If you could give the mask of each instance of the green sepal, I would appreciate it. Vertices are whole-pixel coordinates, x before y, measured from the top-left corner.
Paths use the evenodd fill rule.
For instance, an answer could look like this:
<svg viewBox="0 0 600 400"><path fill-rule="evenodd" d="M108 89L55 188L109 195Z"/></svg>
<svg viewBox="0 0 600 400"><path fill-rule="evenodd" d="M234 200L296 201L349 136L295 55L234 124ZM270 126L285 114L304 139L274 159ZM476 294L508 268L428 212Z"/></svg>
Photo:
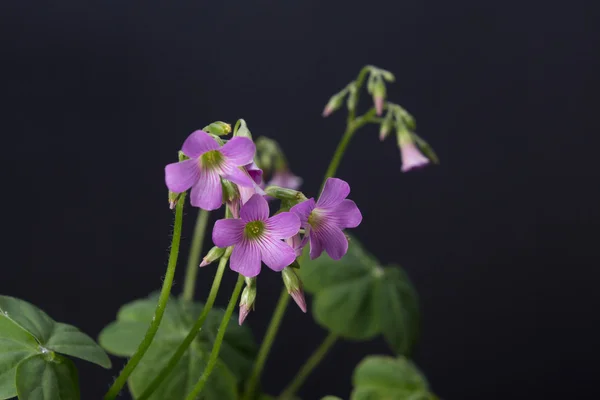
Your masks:
<svg viewBox="0 0 600 400"><path fill-rule="evenodd" d="M416 144L426 157L430 159L434 164L439 164L439 159L437 155L431 146L423 139L418 135L416 133L412 133L412 137Z"/></svg>

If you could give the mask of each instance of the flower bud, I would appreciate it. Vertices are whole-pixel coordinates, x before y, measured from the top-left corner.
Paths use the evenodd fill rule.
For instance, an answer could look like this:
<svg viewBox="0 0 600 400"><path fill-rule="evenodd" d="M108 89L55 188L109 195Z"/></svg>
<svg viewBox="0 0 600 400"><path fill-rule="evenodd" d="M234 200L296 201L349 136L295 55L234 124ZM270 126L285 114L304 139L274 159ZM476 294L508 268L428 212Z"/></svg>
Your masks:
<svg viewBox="0 0 600 400"><path fill-rule="evenodd" d="M239 305L240 309L239 314L239 325L242 325L251 310L254 309L254 305L257 293L256 285L257 277L251 278L245 278L246 285L242 293Z"/></svg>
<svg viewBox="0 0 600 400"><path fill-rule="evenodd" d="M336 94L332 96L322 112L322 116L324 117L328 117L330 115L335 111L341 107L345 94L345 90L341 92Z"/></svg>
<svg viewBox="0 0 600 400"><path fill-rule="evenodd" d="M226 179L221 179L222 191L223 195L222 196L224 202L227 203L240 199L240 194L237 185Z"/></svg>
<svg viewBox="0 0 600 400"><path fill-rule="evenodd" d="M395 77L394 74L389 71L381 69L379 71L384 79L389 82L393 82L395 81Z"/></svg>
<svg viewBox="0 0 600 400"><path fill-rule="evenodd" d="M200 267L202 267L206 266L215 261L221 258L225 252L226 248L221 248L214 246L207 254L203 259L203 260L200 265Z"/></svg>
<svg viewBox="0 0 600 400"><path fill-rule="evenodd" d="M214 135L221 136L227 135L232 132L231 131L231 125L221 121L216 121L203 128L202 130L206 132Z"/></svg>
<svg viewBox="0 0 600 400"><path fill-rule="evenodd" d="M389 110L385 117L380 126L380 132L379 137L380 141L383 141L388 136L391 131L393 127L393 113Z"/></svg>
<svg viewBox="0 0 600 400"><path fill-rule="evenodd" d="M171 210L175 208L176 205L180 198L181 194L182 193L177 193L169 191L168 194L169 207Z"/></svg>
<svg viewBox="0 0 600 400"><path fill-rule="evenodd" d="M307 199L303 193L295 190L281 187L277 186L270 186L265 189L266 194L270 196L281 200L292 201L303 201Z"/></svg>
<svg viewBox="0 0 600 400"><path fill-rule="evenodd" d="M380 78L375 81L373 88L373 99L377 115L379 116L383 114L384 102L386 95L386 88L383 80Z"/></svg>
<svg viewBox="0 0 600 400"><path fill-rule="evenodd" d="M423 167L429 163L429 159L424 156L419 150L415 144L411 133L404 128L400 128L397 133L398 144L400 148L402 160L402 172L406 172L412 169Z"/></svg>
<svg viewBox="0 0 600 400"><path fill-rule="evenodd" d="M244 119L239 119L236 124L237 129L234 132L234 136L246 137L252 140L252 136L250 131L247 126L247 125Z"/></svg>
<svg viewBox="0 0 600 400"><path fill-rule="evenodd" d="M301 280L294 271L294 268L287 267L282 270L282 277L286 288L288 292L302 311L306 313L306 304L303 291L302 284Z"/></svg>
<svg viewBox="0 0 600 400"><path fill-rule="evenodd" d="M347 100L347 106L348 110L353 111L356 109L358 102L358 89L356 85L356 82L353 82L348 85L348 90L349 92Z"/></svg>

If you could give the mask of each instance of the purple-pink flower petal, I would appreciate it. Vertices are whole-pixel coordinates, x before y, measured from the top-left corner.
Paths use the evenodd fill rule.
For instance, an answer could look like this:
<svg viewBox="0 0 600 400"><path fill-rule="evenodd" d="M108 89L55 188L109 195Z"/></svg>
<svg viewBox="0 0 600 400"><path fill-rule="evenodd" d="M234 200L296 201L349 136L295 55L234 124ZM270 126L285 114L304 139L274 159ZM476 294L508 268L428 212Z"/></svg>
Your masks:
<svg viewBox="0 0 600 400"><path fill-rule="evenodd" d="M361 223L362 219L362 215L360 211L354 201L348 199L344 199L336 208L335 213L337 221L338 226L343 229L346 228L355 228Z"/></svg>
<svg viewBox="0 0 600 400"><path fill-rule="evenodd" d="M263 196L266 194L263 189L262 189L256 184L255 183L252 187L238 186L238 189L240 194L240 198L242 205L246 203L253 195L257 194Z"/></svg>
<svg viewBox="0 0 600 400"><path fill-rule="evenodd" d="M317 258L322 254L323 250L323 248L322 243L320 239L315 233L311 231L309 234L310 248L310 259L313 260Z"/></svg>
<svg viewBox="0 0 600 400"><path fill-rule="evenodd" d="M208 151L218 149L219 145L216 140L207 133L201 130L197 130L189 135L182 146L182 150L184 154L190 158L198 158L202 154Z"/></svg>
<svg viewBox="0 0 600 400"><path fill-rule="evenodd" d="M346 237L340 228L334 225L322 225L318 230L311 232L311 259L313 259L312 244L312 236L314 235L323 248L332 259L337 260L341 259L346 253L348 249L348 242Z"/></svg>
<svg viewBox="0 0 600 400"><path fill-rule="evenodd" d="M291 212L282 212L268 219L265 224L266 230L270 236L279 239L283 239L288 238L294 235L299 232L300 226L300 221L297 215Z"/></svg>
<svg viewBox="0 0 600 400"><path fill-rule="evenodd" d="M254 161L249 164L245 165L244 167L249 174L252 179L254 180L257 185L261 185L263 183L262 180L263 171L256 165Z"/></svg>
<svg viewBox="0 0 600 400"><path fill-rule="evenodd" d="M311 198L298 204L293 207L289 210L299 217L302 227L306 228L307 224L308 218L315 207L315 202L313 198Z"/></svg>
<svg viewBox="0 0 600 400"><path fill-rule="evenodd" d="M322 192L317 202L316 206L319 208L327 208L334 207L340 203L348 196L350 192L350 188L347 182L337 178L328 178L325 184Z"/></svg>
<svg viewBox="0 0 600 400"><path fill-rule="evenodd" d="M224 178L238 185L247 187L251 187L255 184L254 182L246 171L239 168L240 167L227 165L223 171L223 178Z"/></svg>
<svg viewBox="0 0 600 400"><path fill-rule="evenodd" d="M261 256L264 263L271 269L275 271L280 271L291 264L295 259L296 257L294 249L287 244L268 235L262 238L261 238L259 243Z"/></svg>
<svg viewBox="0 0 600 400"><path fill-rule="evenodd" d="M296 190L300 187L303 181L301 177L297 176L286 170L281 172L278 171L274 173L271 179L268 184L268 186L278 186L283 188L287 188L291 189Z"/></svg>
<svg viewBox="0 0 600 400"><path fill-rule="evenodd" d="M426 165L430 162L428 158L427 159L411 141L407 143L403 143L400 147L402 159L402 171L406 172L412 169L422 167Z"/></svg>
<svg viewBox="0 0 600 400"><path fill-rule="evenodd" d="M176 193L180 193L184 192L194 185L194 184L199 178L201 172L196 159L188 159L180 162L169 164L165 167L165 181L169 190Z"/></svg>
<svg viewBox="0 0 600 400"><path fill-rule="evenodd" d="M245 224L239 219L220 219L215 222L212 234L213 243L220 248L231 246L241 241L243 237L243 232Z"/></svg>
<svg viewBox="0 0 600 400"><path fill-rule="evenodd" d="M190 201L192 206L201 208L205 210L214 210L219 208L222 203L222 188L220 178L217 172L213 170L201 169L199 179L192 187L190 197Z"/></svg>
<svg viewBox="0 0 600 400"><path fill-rule="evenodd" d="M258 244L247 240L243 240L236 244L233 249L230 260L230 268L235 271L246 277L253 277L259 275L261 268L261 256Z"/></svg>
<svg viewBox="0 0 600 400"><path fill-rule="evenodd" d="M226 143L220 150L222 154L226 156L226 158L237 166L242 166L251 163L253 160L256 149L254 143L250 139L243 137L234 137Z"/></svg>
<svg viewBox="0 0 600 400"><path fill-rule="evenodd" d="M241 207L240 216L243 222L246 223L253 221L266 221L269 216L269 207L267 201L261 195L255 194Z"/></svg>

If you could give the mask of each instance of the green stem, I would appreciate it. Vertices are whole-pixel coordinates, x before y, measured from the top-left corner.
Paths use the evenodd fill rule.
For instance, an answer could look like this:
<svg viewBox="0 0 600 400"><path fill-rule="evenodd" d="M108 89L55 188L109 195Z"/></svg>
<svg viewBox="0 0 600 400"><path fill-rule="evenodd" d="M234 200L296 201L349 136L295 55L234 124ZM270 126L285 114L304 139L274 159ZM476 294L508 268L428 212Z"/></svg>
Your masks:
<svg viewBox="0 0 600 400"><path fill-rule="evenodd" d="M128 378L140 361L150 346L159 328L169 298L177 263L180 244L183 214L183 208L185 201L185 194L182 194L176 206L174 227L172 241L167 269L158 301L152 321L145 335L136 352L127 363L104 397L104 400L114 400L126 383Z"/></svg>
<svg viewBox="0 0 600 400"><path fill-rule="evenodd" d="M209 216L209 212L205 210L201 209L198 214L194 231L188 262L182 297L184 301L189 302L193 301L197 276L199 268L199 262L204 240L207 225Z"/></svg>
<svg viewBox="0 0 600 400"><path fill-rule="evenodd" d="M278 399L283 400L291 398L298 390L315 367L319 364L336 341L338 336L330 332L323 342L315 351L301 368L293 380L280 395Z"/></svg>
<svg viewBox="0 0 600 400"><path fill-rule="evenodd" d="M253 367L252 373L247 383L242 400L250 400L252 399L260 376L282 320L290 297L285 286L281 293L280 297L264 338L261 344L257 358Z"/></svg>
<svg viewBox="0 0 600 400"><path fill-rule="evenodd" d="M180 344L175 353L171 358L166 366L145 390L138 400L145 400L155 391L166 377L168 377L197 335L201 329L209 313L212 308L218 292L226 265L229 258L228 252L225 252L226 256L221 257L219 264L210 292L205 305L200 315L182 343Z"/></svg>
<svg viewBox="0 0 600 400"><path fill-rule="evenodd" d="M218 332L207 364L202 375L190 393L186 398L186 400L194 400L201 392L217 362L220 349L226 330L234 309L236 305L245 282L244 276L240 274L226 310L218 330Z"/></svg>

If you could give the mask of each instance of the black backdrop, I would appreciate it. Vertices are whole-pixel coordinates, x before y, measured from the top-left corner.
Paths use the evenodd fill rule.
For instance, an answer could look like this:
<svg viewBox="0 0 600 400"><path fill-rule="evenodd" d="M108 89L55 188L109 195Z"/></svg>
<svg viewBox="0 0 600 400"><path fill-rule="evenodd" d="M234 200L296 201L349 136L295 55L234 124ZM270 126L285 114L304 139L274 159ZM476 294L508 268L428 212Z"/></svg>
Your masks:
<svg viewBox="0 0 600 400"><path fill-rule="evenodd" d="M424 324L415 360L443 399L574 398L592 392L598 368L596 346L598 258L594 260L600 220L598 186L600 176L595 157L600 58L597 8L592 1L546 2L459 0L346 1L144 2L120 1L65 1L43 2L4 0L0 6L1 158L3 227L1 293L25 298L44 309L57 320L72 323L94 336L114 318L119 305L160 288L173 217L167 206L162 167L173 159L187 134L211 121L245 118L254 134L274 137L287 151L293 170L305 178L304 190L314 194L344 127L341 114L324 120L319 114L330 95L352 78L364 64L371 63L395 71L398 82L389 88L389 96L417 116L420 133L435 146L443 164L402 175L398 150L392 140L379 143L376 127L365 129L352 143L338 174L352 184L352 197L363 210L364 222L355 232L382 261L401 263L413 279L421 297ZM278 393L325 334L308 316L291 306L266 368L265 389ZM364 344L339 343L300 392L306 400L327 394L348 395L352 368L365 354L387 352L384 343L378 340ZM268 271L261 277L258 310L247 319L257 338L261 338L280 289L280 277ZM84 399L100 398L116 372L79 362ZM198 297L205 299L214 269L200 272ZM195 211L188 208L182 256L186 257ZM223 306L234 279L229 273L218 302ZM179 292L184 267L180 267L174 292Z"/></svg>

